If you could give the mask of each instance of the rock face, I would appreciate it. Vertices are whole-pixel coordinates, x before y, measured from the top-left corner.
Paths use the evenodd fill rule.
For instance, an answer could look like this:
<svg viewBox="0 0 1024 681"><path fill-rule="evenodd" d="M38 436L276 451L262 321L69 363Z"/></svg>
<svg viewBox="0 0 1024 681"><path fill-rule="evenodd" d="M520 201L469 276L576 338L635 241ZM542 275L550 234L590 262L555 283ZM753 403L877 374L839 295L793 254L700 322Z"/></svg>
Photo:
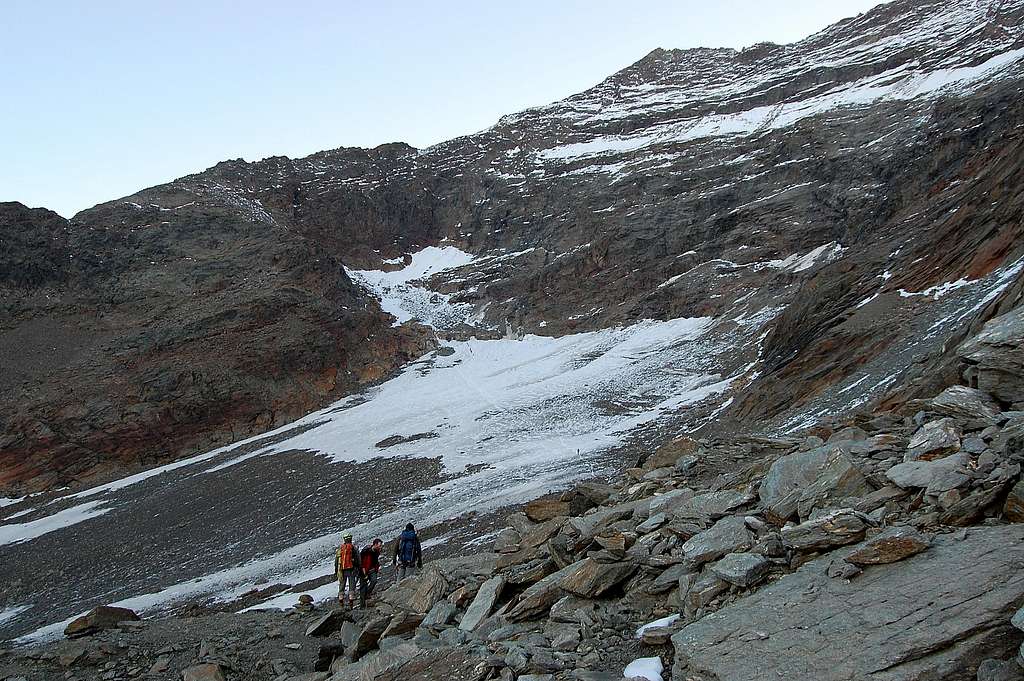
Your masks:
<svg viewBox="0 0 1024 681"><path fill-rule="evenodd" d="M761 44L747 49L656 50L592 88L561 101L507 116L485 131L419 150L398 142L371 149L333 149L301 159L234 160L80 213L70 220L15 204L0 205L0 359L0 409L0 486L19 491L89 481L260 433L379 380L433 346L435 337L489 337L527 332L554 335L631 324L641 319L707 318L720 320L733 342L708 374L739 375L753 360L761 363L708 430L739 424L798 425L808 413L842 412L885 390L882 380L909 368L910 354L934 350L1001 304L1023 241L1018 180L1024 143L1016 133L1024 108L1019 92L1020 7L1015 0L897 0L789 46ZM391 269L417 251L444 242L478 257L455 273L431 278L424 289L467 307L467 314L434 330L412 321L399 326L348 272ZM1022 400L1010 368L1019 367L1019 316L994 323L985 339L963 350L972 385L991 386L1002 401ZM682 445L650 462L669 468L688 455Z"/></svg>
<svg viewBox="0 0 1024 681"><path fill-rule="evenodd" d="M764 678L786 678L795 681L845 681L868 678L892 681L931 678L967 678L982 658L974 657L985 650L1008 654L1014 649L1015 638L1007 635L1010 618L1024 595L1024 576L1018 568L1024 559L1024 527L972 528L962 541L950 536L938 537L930 550L899 563L871 567L852 583L828 578L820 558L742 602L689 625L672 638L677 660L672 677L706 681L742 681L750 678L750 670L757 669Z"/></svg>

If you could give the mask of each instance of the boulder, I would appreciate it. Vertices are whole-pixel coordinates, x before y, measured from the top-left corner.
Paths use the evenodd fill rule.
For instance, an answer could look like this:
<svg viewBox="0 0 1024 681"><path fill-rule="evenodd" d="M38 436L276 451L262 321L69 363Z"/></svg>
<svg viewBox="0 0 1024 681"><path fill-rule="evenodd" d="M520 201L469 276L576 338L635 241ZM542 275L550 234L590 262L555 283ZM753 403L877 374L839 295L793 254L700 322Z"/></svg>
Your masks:
<svg viewBox="0 0 1024 681"><path fill-rule="evenodd" d="M692 500L694 496L694 492L688 488L680 488L652 497L649 502L649 512L651 516L661 513L672 514L675 512L676 508Z"/></svg>
<svg viewBox="0 0 1024 681"><path fill-rule="evenodd" d="M447 596L447 600L458 608L464 608L472 599L475 596L478 584L468 583L459 587L453 591Z"/></svg>
<svg viewBox="0 0 1024 681"><path fill-rule="evenodd" d="M867 440L869 437L868 433L861 428L856 426L848 426L832 434L828 440L828 444L835 444L843 442L857 442Z"/></svg>
<svg viewBox="0 0 1024 681"><path fill-rule="evenodd" d="M116 628L119 623L125 621L140 621L139 616L132 610L120 607L102 605L95 608L86 614L75 619L67 625L64 631L65 636L72 638L92 635L102 630Z"/></svg>
<svg viewBox="0 0 1024 681"><path fill-rule="evenodd" d="M545 546L549 554L557 569L563 568L570 564L574 561L574 557L569 547L569 541L567 537L560 534L551 538L546 542Z"/></svg>
<svg viewBox="0 0 1024 681"><path fill-rule="evenodd" d="M655 646L660 646L668 643L672 635L676 632L676 628L672 627L653 627L645 629L641 637L642 642L646 645Z"/></svg>
<svg viewBox="0 0 1024 681"><path fill-rule="evenodd" d="M761 505L766 514L782 522L789 519L797 512L799 501L805 489L817 479L819 472L836 446L832 445L784 456L772 463L762 481L759 491Z"/></svg>
<svg viewBox="0 0 1024 681"><path fill-rule="evenodd" d="M599 596L624 580L634 573L637 568L636 564L629 562L618 562L608 563L600 562L587 558L569 567L559 583L562 589L580 597L589 598Z"/></svg>
<svg viewBox="0 0 1024 681"><path fill-rule="evenodd" d="M500 575L496 575L482 584L459 624L459 628L465 631L474 631L485 618L489 616L501 594L505 584L504 578Z"/></svg>
<svg viewBox="0 0 1024 681"><path fill-rule="evenodd" d="M540 616L547 612L555 602L565 595L559 584L565 575L577 568L579 562L570 565L542 579L525 590L514 603L509 607L503 616L510 622L518 622Z"/></svg>
<svg viewBox="0 0 1024 681"><path fill-rule="evenodd" d="M1024 305L988 321L979 334L964 343L956 350L964 365L962 375L971 385L1006 403L1024 402Z"/></svg>
<svg viewBox="0 0 1024 681"><path fill-rule="evenodd" d="M495 567L500 570L513 565L517 565L537 558L541 552L537 550L542 546L560 530L565 523L565 517L557 517L542 523L535 524L527 531L521 534L518 551L499 555Z"/></svg>
<svg viewBox="0 0 1024 681"><path fill-rule="evenodd" d="M1003 660L987 659L980 664L977 671L977 681L1024 681L1024 669L1014 660Z"/></svg>
<svg viewBox="0 0 1024 681"><path fill-rule="evenodd" d="M1005 501L1003 508L1003 514L1005 518L1011 522L1018 523L1024 522L1024 480L1017 482L1011 489Z"/></svg>
<svg viewBox="0 0 1024 681"><path fill-rule="evenodd" d="M1000 417L1000 411L989 395L979 390L960 385L955 385L946 389L928 402L931 411L954 418L965 423L969 429L980 429L997 423Z"/></svg>
<svg viewBox="0 0 1024 681"><path fill-rule="evenodd" d="M746 526L743 516L728 516L717 521L712 527L693 536L682 545L683 552L687 560L693 565L697 566L730 553L749 548L753 542L753 536Z"/></svg>
<svg viewBox="0 0 1024 681"><path fill-rule="evenodd" d="M908 492L897 486L888 485L865 495L854 505L854 510L864 513L868 513L886 505L887 502L897 500L907 496Z"/></svg>
<svg viewBox="0 0 1024 681"><path fill-rule="evenodd" d="M627 549L632 543L623 532L615 532L610 534L602 535L594 537L594 542L604 549L610 552L624 555Z"/></svg>
<svg viewBox="0 0 1024 681"><path fill-rule="evenodd" d="M357 640L361 631L361 626L355 622L350 620L344 620L340 628L337 637L343 648L351 647ZM419 616L421 621L423 616Z"/></svg>
<svg viewBox="0 0 1024 681"><path fill-rule="evenodd" d="M546 576L554 572L558 569L554 560L547 558L539 558L521 565L518 565L508 570L505 574L506 581L510 584L517 585L526 585L534 583Z"/></svg>
<svg viewBox="0 0 1024 681"><path fill-rule="evenodd" d="M828 454L821 464L818 475L813 482L802 490L798 503L798 514L801 519L808 519L814 510L831 508L846 498L863 496L874 490L865 477L854 465L852 460L842 448L836 448Z"/></svg>
<svg viewBox="0 0 1024 681"><path fill-rule="evenodd" d="M987 444L984 439L977 437L965 437L961 443L961 451L976 456L985 452L987 448Z"/></svg>
<svg viewBox="0 0 1024 681"><path fill-rule="evenodd" d="M961 439L961 432L955 421L949 417L927 423L917 430L911 438L906 452L904 456L904 462L921 461L929 461L945 457L959 450Z"/></svg>
<svg viewBox="0 0 1024 681"><path fill-rule="evenodd" d="M689 454L679 457L675 462L674 467L676 474L686 475L694 470L699 462L699 458L697 455Z"/></svg>
<svg viewBox="0 0 1024 681"><path fill-rule="evenodd" d="M418 576L406 579L397 585L386 590L382 596L383 600L397 608L423 614L427 613L437 601L445 597L450 585L438 569L428 568Z"/></svg>
<svg viewBox="0 0 1024 681"><path fill-rule="evenodd" d="M605 503L616 490L613 486L603 483L590 481L578 484L573 488L564 492L559 499L569 503L573 511L571 515L582 515L586 510Z"/></svg>
<svg viewBox="0 0 1024 681"><path fill-rule="evenodd" d="M381 634L381 638L398 637L412 633L422 622L425 616L419 613L414 613L406 611L400 611L393 616L385 629Z"/></svg>
<svg viewBox="0 0 1024 681"><path fill-rule="evenodd" d="M494 543L494 552L499 553L511 553L518 550L521 536L515 529L509 527L501 530L496 537Z"/></svg>
<svg viewBox="0 0 1024 681"><path fill-rule="evenodd" d="M674 466L681 457L695 454L699 446L696 441L688 437L680 437L661 446L644 462L642 469L646 472L661 468Z"/></svg>
<svg viewBox="0 0 1024 681"><path fill-rule="evenodd" d="M553 622L562 623L581 624L581 619L592 620L597 607L593 601L579 598L570 594L559 599L551 608L550 617Z"/></svg>
<svg viewBox="0 0 1024 681"><path fill-rule="evenodd" d="M427 614L422 621L421 626L430 630L438 630L448 625L454 616L457 610L456 606L447 600L441 600L436 603Z"/></svg>
<svg viewBox="0 0 1024 681"><path fill-rule="evenodd" d="M667 592L678 586L680 578L692 572L691 568L684 564L678 564L667 568L656 578L645 587L646 592L652 594L658 594Z"/></svg>
<svg viewBox="0 0 1024 681"><path fill-rule="evenodd" d="M364 624L353 642L346 648L345 655L353 662L357 661L364 655L377 647L378 642L389 625L392 617L388 615L376 615ZM446 601L445 605L451 606Z"/></svg>
<svg viewBox="0 0 1024 681"><path fill-rule="evenodd" d="M1020 639L1010 633L1009 620L1024 596L1024 525L972 528L962 540L952 535L937 536L929 550L895 564L875 566L851 582L829 578L826 573L831 557L824 556L720 611L690 624L672 637L676 657L672 678L699 681L748 681L754 669L758 678L809 681L968 679L984 657L1010 657Z"/></svg>
<svg viewBox="0 0 1024 681"><path fill-rule="evenodd" d="M676 505L673 511L673 517L678 520L693 519L715 519L723 516L754 499L753 495L747 490L725 489L696 495L686 502Z"/></svg>
<svg viewBox="0 0 1024 681"><path fill-rule="evenodd" d="M803 551L832 548L860 541L864 536L867 526L863 516L850 509L841 509L815 519L796 525L782 528L781 533L783 544L790 548Z"/></svg>
<svg viewBox="0 0 1024 681"><path fill-rule="evenodd" d="M314 620L305 630L305 635L315 637L326 636L334 632L339 628L341 620L341 613L338 611L331 611Z"/></svg>
<svg viewBox="0 0 1024 681"><path fill-rule="evenodd" d="M709 604L719 595L728 589L728 583L710 571L706 571L691 584L684 598L685 607L687 614L692 615Z"/></svg>
<svg viewBox="0 0 1024 681"><path fill-rule="evenodd" d="M859 566L874 565L893 563L910 557L927 549L930 543L928 539L915 528L911 526L901 526L887 529L862 544L844 558L846 562Z"/></svg>
<svg viewBox="0 0 1024 681"><path fill-rule="evenodd" d="M730 553L711 565L709 569L721 579L731 584L745 588L755 585L764 579L770 570L771 564L764 556L753 553Z"/></svg>
<svg viewBox="0 0 1024 681"><path fill-rule="evenodd" d="M569 503L555 499L549 498L533 500L525 505L524 511L530 520L538 523L547 521L557 517L564 517L570 515L570 507Z"/></svg>
<svg viewBox="0 0 1024 681"><path fill-rule="evenodd" d="M950 504L939 516L939 522L946 525L964 527L979 521L990 509L994 510L1006 490L1008 484L998 485L989 489L980 489Z"/></svg>
<svg viewBox="0 0 1024 681"><path fill-rule="evenodd" d="M192 666L183 670L182 675L183 681L225 681L225 677L221 668L218 664L206 663Z"/></svg>
<svg viewBox="0 0 1024 681"><path fill-rule="evenodd" d="M668 521L668 517L663 511L652 515L646 520L639 524L636 529L638 533L646 534L655 531Z"/></svg>
<svg viewBox="0 0 1024 681"><path fill-rule="evenodd" d="M969 460L967 454L956 454L936 460L910 461L898 464L888 469L885 475L892 482L902 488L927 488L937 479L950 472L961 471L966 471Z"/></svg>
<svg viewBox="0 0 1024 681"><path fill-rule="evenodd" d="M592 540L595 535L600 534L609 526L618 521L630 518L642 500L633 500L605 508L600 508L594 512L581 517L573 517L568 519L568 524L579 536L577 540L579 544L584 544Z"/></svg>

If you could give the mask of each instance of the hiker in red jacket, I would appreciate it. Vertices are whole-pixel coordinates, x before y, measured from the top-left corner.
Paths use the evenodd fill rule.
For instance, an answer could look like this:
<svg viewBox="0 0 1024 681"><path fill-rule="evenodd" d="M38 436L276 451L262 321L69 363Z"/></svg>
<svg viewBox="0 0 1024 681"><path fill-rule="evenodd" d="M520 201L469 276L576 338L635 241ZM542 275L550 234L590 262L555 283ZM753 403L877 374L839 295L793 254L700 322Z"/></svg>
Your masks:
<svg viewBox="0 0 1024 681"><path fill-rule="evenodd" d="M360 566L362 571L363 589L363 599L368 598L373 592L377 584L380 568L380 556L383 546L383 541L379 538L375 538L371 544L362 548L360 552Z"/></svg>
<svg viewBox="0 0 1024 681"><path fill-rule="evenodd" d="M336 553L335 570L339 583L339 602L344 608L346 585L348 589L348 601L351 608L355 609L355 594L359 592L361 607L365 607L365 594L363 588L362 571L360 565L360 559L358 550L352 542L352 537L351 533L344 533L343 541Z"/></svg>

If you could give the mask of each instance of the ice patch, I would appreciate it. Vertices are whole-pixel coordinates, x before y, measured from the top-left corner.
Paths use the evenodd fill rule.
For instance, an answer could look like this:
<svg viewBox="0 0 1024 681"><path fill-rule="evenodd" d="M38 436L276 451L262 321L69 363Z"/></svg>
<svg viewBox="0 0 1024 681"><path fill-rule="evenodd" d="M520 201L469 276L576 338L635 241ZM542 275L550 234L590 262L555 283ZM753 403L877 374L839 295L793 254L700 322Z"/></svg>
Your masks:
<svg viewBox="0 0 1024 681"><path fill-rule="evenodd" d="M472 310L472 306L467 304L451 304L449 295L439 293L413 283L442 272L472 263L475 257L452 246L438 247L430 246L412 255L411 262L402 269L388 272L377 270L345 270L348 275L379 299L382 310L395 317L394 327L413 320L438 328L456 325L466 321Z"/></svg>
<svg viewBox="0 0 1024 681"><path fill-rule="evenodd" d="M636 632L636 637L640 639L647 630L660 627L670 626L679 619L680 615L678 614L674 614L648 623L638 628Z"/></svg>
<svg viewBox="0 0 1024 681"><path fill-rule="evenodd" d="M111 508L96 508L104 502L100 501L92 501L60 511L47 517L24 523L5 524L0 526L0 546L30 540L56 530L62 529L89 519L110 512Z"/></svg>
<svg viewBox="0 0 1024 681"><path fill-rule="evenodd" d="M840 255L844 249L838 242L830 242L813 249L804 255L793 254L784 259L767 261L765 265L775 268L793 272L800 272L811 268L821 261L830 262Z"/></svg>
<svg viewBox="0 0 1024 681"><path fill-rule="evenodd" d="M650 681L663 681L662 674L664 667L659 657L649 657L636 659L628 664L623 671L623 677L627 679L641 678Z"/></svg>
<svg viewBox="0 0 1024 681"><path fill-rule="evenodd" d="M936 300L953 291L963 287L975 284L978 280L969 280L962 278L956 281L947 282L933 286L919 292L909 292L903 289L899 289L899 295L906 298L913 297L929 297Z"/></svg>
<svg viewBox="0 0 1024 681"><path fill-rule="evenodd" d="M3 609L0 609L0 625L2 625L6 622L13 619L23 612L30 609L33 605L22 605L20 606L16 606Z"/></svg>

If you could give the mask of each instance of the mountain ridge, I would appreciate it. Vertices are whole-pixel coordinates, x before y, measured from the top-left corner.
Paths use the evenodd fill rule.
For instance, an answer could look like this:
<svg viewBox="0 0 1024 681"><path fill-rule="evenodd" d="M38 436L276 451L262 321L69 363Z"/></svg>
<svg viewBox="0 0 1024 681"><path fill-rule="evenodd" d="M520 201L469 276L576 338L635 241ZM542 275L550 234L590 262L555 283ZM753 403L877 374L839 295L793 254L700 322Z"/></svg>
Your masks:
<svg viewBox="0 0 1024 681"><path fill-rule="evenodd" d="M489 129L418 150L403 143L322 151L300 159L233 160L80 212L67 223L67 242L56 241L86 293L38 285L13 287L6 338L24 336L35 319L65 318L69 334L109 338L107 347L133 358L126 367L99 352L60 379L37 374L25 400L9 400L0 451L0 484L49 485L98 479L141 461L158 462L284 423L386 376L448 335L565 334L654 319L727 315L736 303L792 310L772 324L762 359L769 371L721 417L732 425L780 419L891 350L884 372L909 365L896 348L913 344L909 328L890 334L869 322L850 336L842 328L890 265L878 299L915 316L899 290L922 291L969 273L987 276L1019 255L1009 222L985 239L975 239L927 205L952 202L983 172L994 143L1017 145L1011 121L1018 113L1022 2L890 2L789 45L725 49L655 50L594 86L563 100L505 116ZM378 300L344 274L344 267L369 271L438 243L458 246L482 261L430 279L429 288L475 310L471 328L392 327ZM965 263L929 252L934 230L927 220L949 221L948 238L988 251L987 265ZM253 356L233 358L230 371L202 356L205 342L232 337ZM743 338L723 366L738 367L762 356L761 342ZM332 328L314 352L292 351L315 328ZM277 326L257 347L239 340L268 321ZM1016 208L983 206L980 194L971 213L981 221ZM830 356L836 328L855 350L844 358ZM85 399L67 399L62 385L87 382ZM86 320L81 311L93 310L126 324ZM177 370L183 359L202 367L191 378ZM834 368L827 382L814 377L823 361ZM1013 155L1002 156L1003 173L1015 174ZM192 322L182 325L174 310L181 305ZM900 247L900 230L918 241ZM816 253L799 272L791 263ZM67 451L51 466L54 447ZM211 422L199 413L225 411ZM124 421L142 421L127 434Z"/></svg>

